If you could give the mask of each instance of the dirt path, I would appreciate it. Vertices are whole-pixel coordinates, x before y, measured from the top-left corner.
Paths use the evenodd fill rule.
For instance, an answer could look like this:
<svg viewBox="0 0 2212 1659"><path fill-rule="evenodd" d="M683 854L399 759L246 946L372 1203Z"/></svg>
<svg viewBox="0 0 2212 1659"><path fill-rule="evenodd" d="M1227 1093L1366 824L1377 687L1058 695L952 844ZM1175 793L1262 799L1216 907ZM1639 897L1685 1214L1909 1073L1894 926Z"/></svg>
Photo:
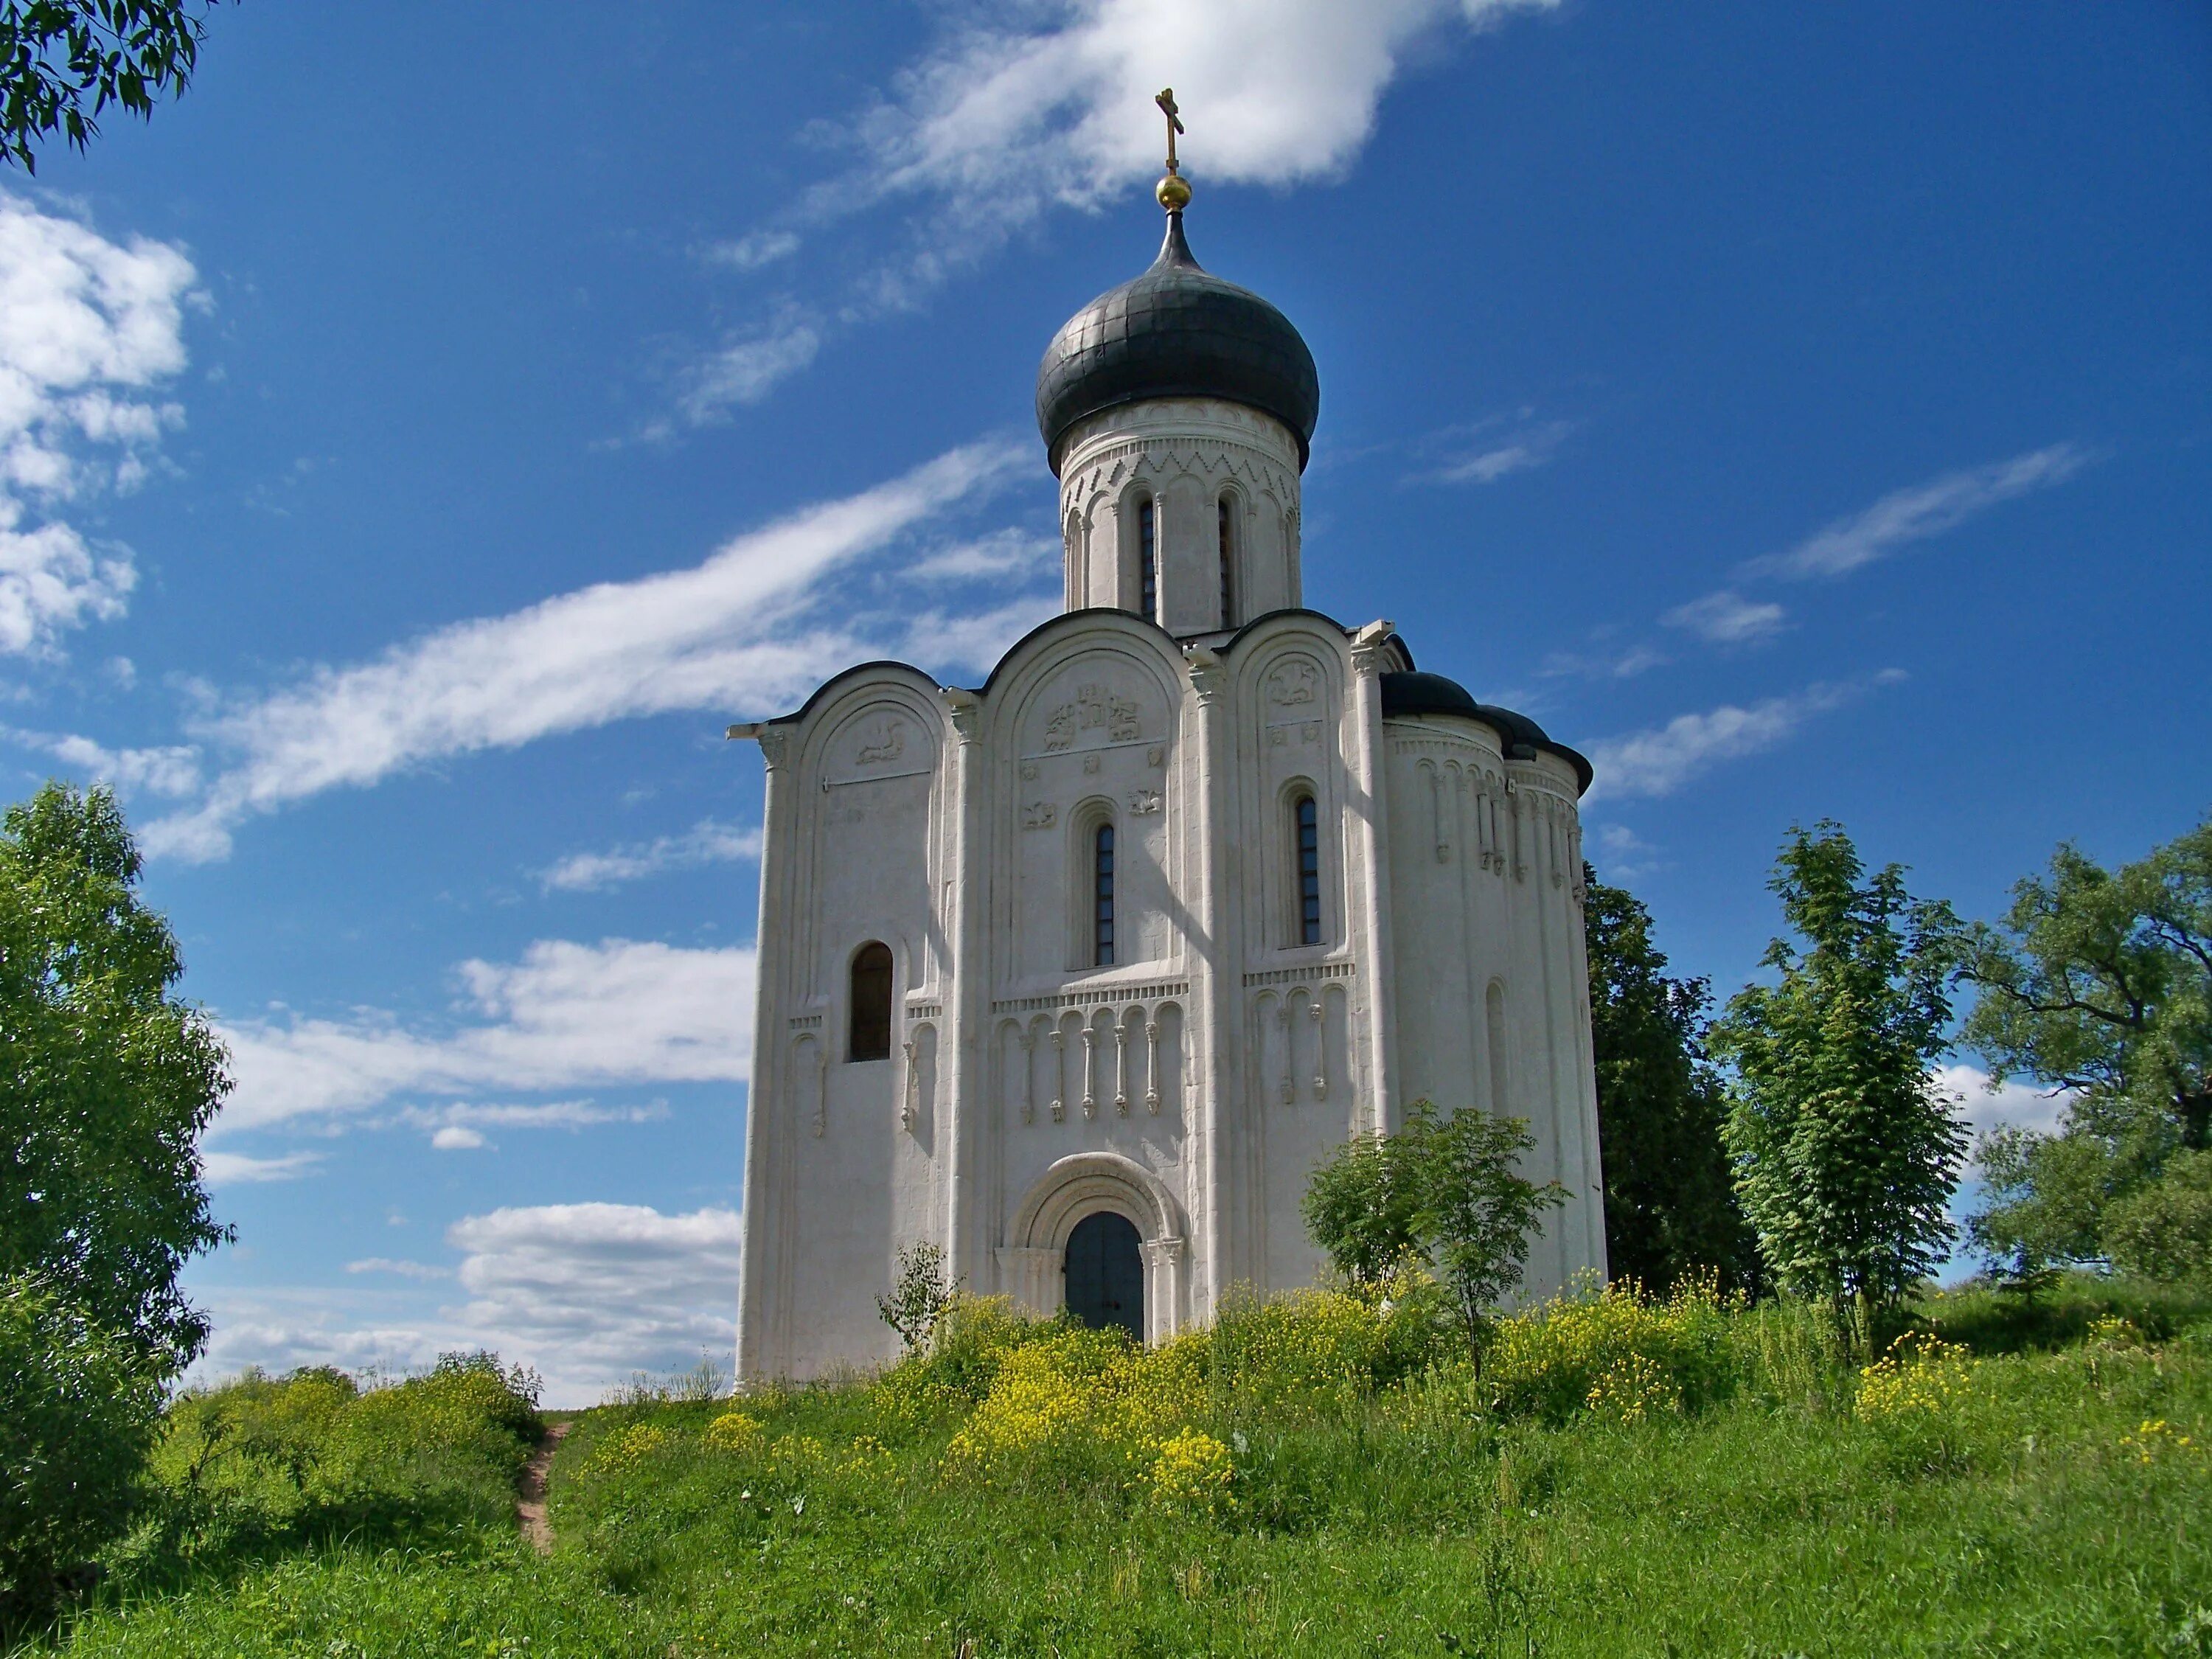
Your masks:
<svg viewBox="0 0 2212 1659"><path fill-rule="evenodd" d="M553 1539L547 1516L546 1485L550 1463L560 1443L573 1426L572 1421L565 1420L550 1425L523 1473L518 1494L517 1519L523 1535L541 1556L551 1553Z"/></svg>

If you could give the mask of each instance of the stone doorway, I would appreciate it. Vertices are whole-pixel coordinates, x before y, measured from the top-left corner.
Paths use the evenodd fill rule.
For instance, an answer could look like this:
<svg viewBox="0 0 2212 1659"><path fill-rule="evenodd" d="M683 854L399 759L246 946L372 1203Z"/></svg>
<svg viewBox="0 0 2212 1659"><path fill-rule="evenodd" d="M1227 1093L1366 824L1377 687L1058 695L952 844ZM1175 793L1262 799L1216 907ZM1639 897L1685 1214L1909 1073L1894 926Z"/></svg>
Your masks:
<svg viewBox="0 0 2212 1659"><path fill-rule="evenodd" d="M1140 1341L1146 1336L1144 1313L1144 1267L1139 1231L1126 1217L1110 1211L1098 1211L1081 1219L1069 1234L1066 1251L1066 1307L1080 1322L1092 1328L1119 1327Z"/></svg>

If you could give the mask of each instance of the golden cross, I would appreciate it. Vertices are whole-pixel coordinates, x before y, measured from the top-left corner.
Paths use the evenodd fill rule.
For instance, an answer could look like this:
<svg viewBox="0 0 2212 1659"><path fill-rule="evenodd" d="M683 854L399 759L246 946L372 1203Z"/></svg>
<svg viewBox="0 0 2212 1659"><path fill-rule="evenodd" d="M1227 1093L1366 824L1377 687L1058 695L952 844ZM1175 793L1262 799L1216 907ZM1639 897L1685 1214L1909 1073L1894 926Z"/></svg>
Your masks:
<svg viewBox="0 0 2212 1659"><path fill-rule="evenodd" d="M1166 167L1171 176L1178 172L1176 143L1176 135L1186 132L1170 87L1156 94L1155 101L1166 118L1169 129Z"/></svg>

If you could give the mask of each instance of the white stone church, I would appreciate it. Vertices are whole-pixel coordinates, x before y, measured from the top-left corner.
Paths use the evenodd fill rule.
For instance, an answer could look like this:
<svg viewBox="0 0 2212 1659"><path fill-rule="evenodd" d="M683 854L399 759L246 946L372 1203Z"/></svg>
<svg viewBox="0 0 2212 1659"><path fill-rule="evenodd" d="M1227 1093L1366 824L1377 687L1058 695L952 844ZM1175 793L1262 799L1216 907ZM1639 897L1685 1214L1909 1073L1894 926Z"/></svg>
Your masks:
<svg viewBox="0 0 2212 1659"><path fill-rule="evenodd" d="M1600 1163L1583 930L1578 799L1591 777L1583 757L1415 661L1390 622L1350 627L1302 606L1300 482L1320 404L1314 359L1280 311L1198 266L1181 222L1188 188L1170 174L1165 243L1152 268L1078 311L1045 351L1036 398L1065 537L1065 611L1015 644L979 689L951 688L900 662L866 663L830 679L794 714L731 732L759 742L768 772L737 1362L740 1379L803 1378L895 1351L875 1305L906 1246L934 1242L966 1288L1160 1340L1202 1321L1231 1286L1303 1287L1322 1270L1298 1207L1315 1164L1348 1135L1393 1129L1413 1100L1526 1117L1538 1141L1526 1172L1568 1189L1531 1253L1525 1291L1541 1296L1605 1262Z"/></svg>

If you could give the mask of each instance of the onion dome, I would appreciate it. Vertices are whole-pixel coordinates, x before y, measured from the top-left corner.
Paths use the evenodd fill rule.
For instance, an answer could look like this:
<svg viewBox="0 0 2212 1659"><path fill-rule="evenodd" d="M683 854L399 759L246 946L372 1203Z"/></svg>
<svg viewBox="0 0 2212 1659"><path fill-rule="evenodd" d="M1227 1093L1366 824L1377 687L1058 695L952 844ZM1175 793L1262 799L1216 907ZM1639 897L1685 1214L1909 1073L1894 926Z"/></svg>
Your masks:
<svg viewBox="0 0 2212 1659"><path fill-rule="evenodd" d="M1144 274L1098 296L1061 326L1044 354L1036 381L1036 416L1054 473L1060 470L1060 441L1077 422L1106 409L1154 398L1198 397L1235 402L1275 417L1293 433L1304 467L1319 411L1319 379L1310 349L1282 313L1262 297L1203 270L1185 240L1180 202L1188 199L1188 185L1172 175L1162 183L1161 199L1169 210L1166 234L1158 258Z"/></svg>
<svg viewBox="0 0 2212 1659"><path fill-rule="evenodd" d="M1382 715L1412 717L1432 714L1452 714L1483 722L1498 732L1507 757L1534 758L1540 751L1553 754L1568 762L1578 779L1578 793L1586 792L1594 778L1590 763L1577 750L1550 739L1538 723L1526 716L1497 706L1480 703L1459 684L1444 676L1427 672L1387 672L1379 677Z"/></svg>

